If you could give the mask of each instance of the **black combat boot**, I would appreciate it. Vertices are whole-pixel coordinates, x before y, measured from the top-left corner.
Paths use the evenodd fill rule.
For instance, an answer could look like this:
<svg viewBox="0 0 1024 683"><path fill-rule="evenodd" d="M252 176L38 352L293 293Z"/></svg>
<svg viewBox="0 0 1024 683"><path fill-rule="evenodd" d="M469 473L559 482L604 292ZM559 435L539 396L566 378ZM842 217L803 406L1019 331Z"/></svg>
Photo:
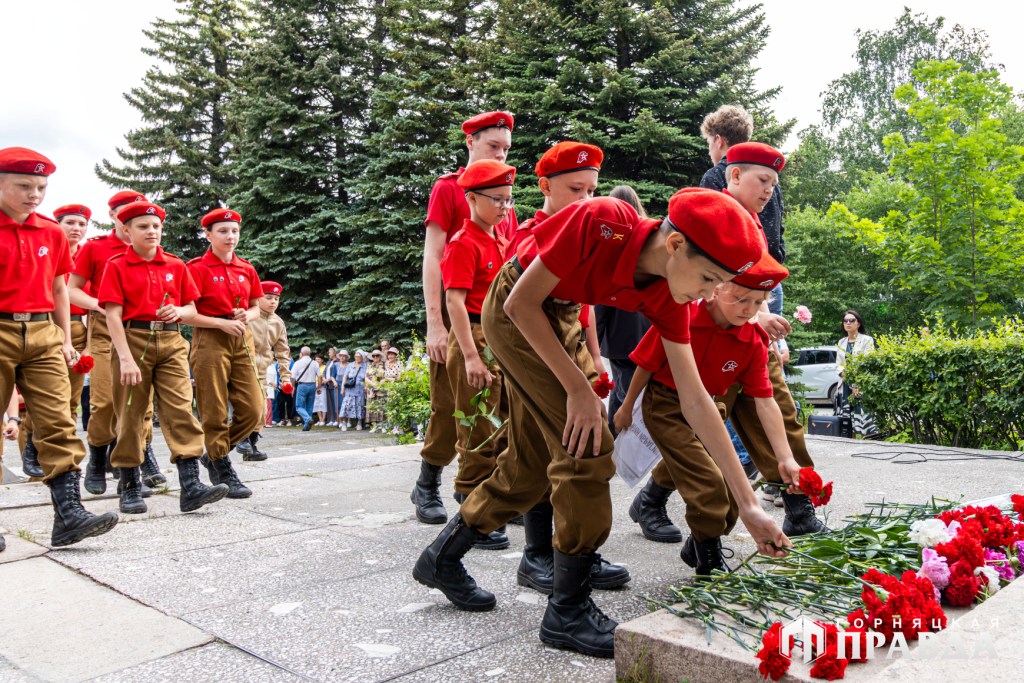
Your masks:
<svg viewBox="0 0 1024 683"><path fill-rule="evenodd" d="M162 473L150 442L146 442L143 461L141 465L142 482L148 487L154 488L166 484L167 480L166 476Z"/></svg>
<svg viewBox="0 0 1024 683"><path fill-rule="evenodd" d="M30 478L40 478L44 477L44 473L38 461L38 452L33 441L33 434L28 432L25 447L22 454L23 473Z"/></svg>
<svg viewBox="0 0 1024 683"><path fill-rule="evenodd" d="M258 446L258 440L263 437L260 432L253 432L249 435L247 440L251 447L251 453L247 454L243 452L243 461L264 461L268 459L268 454L260 450Z"/></svg>
<svg viewBox="0 0 1024 683"><path fill-rule="evenodd" d="M86 468L84 487L90 494L99 495L105 493L106 489L106 475L108 452L108 445L94 446L89 444L89 461Z"/></svg>
<svg viewBox="0 0 1024 683"><path fill-rule="evenodd" d="M198 458L180 458L176 464L178 472L180 487L180 511L187 512L197 510L203 506L220 500L226 496L229 490L227 484L218 484L208 488L199 479Z"/></svg>
<svg viewBox="0 0 1024 683"><path fill-rule="evenodd" d="M591 554L579 555L566 555L554 550L554 578L553 589L540 629L540 639L549 645L572 649L591 656L609 658L614 657L614 633L617 623L605 615L595 604L591 598L591 580L595 556Z"/></svg>
<svg viewBox="0 0 1024 683"><path fill-rule="evenodd" d="M716 570L727 572L731 571L723 559L723 549L721 543L721 537L714 537L701 541L696 541L691 533L680 552L681 559L688 565L693 568L698 577L708 577Z"/></svg>
<svg viewBox="0 0 1024 683"><path fill-rule="evenodd" d="M667 514L666 507L667 502L673 490L659 487L651 477L645 486L635 497L629 509L629 515L632 520L640 525L643 535L649 540L665 543L677 543L682 541L682 535L680 529L672 523Z"/></svg>
<svg viewBox="0 0 1024 683"><path fill-rule="evenodd" d="M552 540L553 511L550 502L545 501L536 505L523 515L525 538L525 544L520 564L517 573L517 584L528 587L548 595L552 592L554 567Z"/></svg>
<svg viewBox="0 0 1024 683"><path fill-rule="evenodd" d="M475 548L486 550L500 550L510 548L510 543L506 531L506 525L502 526L486 535L476 543ZM465 500L468 494L463 494L456 492L452 497L461 505Z"/></svg>
<svg viewBox="0 0 1024 683"><path fill-rule="evenodd" d="M782 529L784 534L791 537L820 532L825 532L829 531L828 527L816 517L813 505L808 496L801 494L793 494L782 492L782 497L785 513L784 523Z"/></svg>
<svg viewBox="0 0 1024 683"><path fill-rule="evenodd" d="M247 498L252 495L252 491L242 483L234 469L228 455L218 460L211 459L205 452L200 461L207 470L212 484L224 484L228 486L228 492L227 497L236 499Z"/></svg>
<svg viewBox="0 0 1024 683"><path fill-rule="evenodd" d="M51 491L51 498L55 513L53 529L51 535L51 545L55 547L71 545L88 537L100 535L109 531L118 523L117 513L111 512L100 515L94 515L85 510L81 503L79 485L79 472L71 471L53 478L47 483Z"/></svg>
<svg viewBox="0 0 1024 683"><path fill-rule="evenodd" d="M119 508L122 513L129 514L144 514L148 509L143 499L141 475L139 467L131 467L122 469L117 488L120 498Z"/></svg>
<svg viewBox="0 0 1024 683"><path fill-rule="evenodd" d="M595 553L595 560L593 564L591 580L592 586L596 590L611 590L619 588L627 583L631 580L631 576L627 568L622 566L613 564L604 559L599 553Z"/></svg>
<svg viewBox="0 0 1024 683"><path fill-rule="evenodd" d="M468 575L461 561L467 553L484 535L467 526L459 513L456 513L434 542L423 551L414 566L413 577L419 582L429 587L439 589L456 608L471 611L488 611L494 608L496 600L493 594L478 587L472 577Z"/></svg>
<svg viewBox="0 0 1024 683"><path fill-rule="evenodd" d="M429 524L444 524L448 519L439 490L441 479L442 467L433 465L422 459L420 474L410 496L410 501L414 504L417 519L421 522Z"/></svg>

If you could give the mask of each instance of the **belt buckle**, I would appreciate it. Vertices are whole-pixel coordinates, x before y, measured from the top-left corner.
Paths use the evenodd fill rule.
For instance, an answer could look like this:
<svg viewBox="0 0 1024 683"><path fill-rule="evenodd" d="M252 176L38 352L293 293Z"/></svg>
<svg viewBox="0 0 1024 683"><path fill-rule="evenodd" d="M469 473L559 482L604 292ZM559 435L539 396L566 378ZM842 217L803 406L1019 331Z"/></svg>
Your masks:
<svg viewBox="0 0 1024 683"><path fill-rule="evenodd" d="M161 321L152 321L150 324L150 329L156 331L163 331L164 329L165 323Z"/></svg>
<svg viewBox="0 0 1024 683"><path fill-rule="evenodd" d="M13 313L13 320L17 322L30 322L32 317L32 313Z"/></svg>

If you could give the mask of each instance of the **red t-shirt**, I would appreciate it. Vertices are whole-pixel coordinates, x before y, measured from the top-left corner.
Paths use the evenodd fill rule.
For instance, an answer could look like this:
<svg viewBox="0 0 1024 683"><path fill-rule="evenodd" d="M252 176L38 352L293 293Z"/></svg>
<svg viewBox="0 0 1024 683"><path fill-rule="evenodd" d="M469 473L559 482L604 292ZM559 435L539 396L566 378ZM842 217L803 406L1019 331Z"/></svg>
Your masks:
<svg viewBox="0 0 1024 683"><path fill-rule="evenodd" d="M230 315L234 308L249 308L251 300L262 298L263 294L259 278L253 266L249 262L235 254L230 264L225 263L209 249L204 255L188 261L187 267L199 292L199 296L196 302L197 313L208 316L219 316Z"/></svg>
<svg viewBox="0 0 1024 683"><path fill-rule="evenodd" d="M684 344L689 343L688 308L672 299L666 279L659 279L642 289L636 289L634 277L641 250L648 237L659 228L661 221L656 219L641 219L633 208L624 202L613 198L600 197L575 202L532 228L531 233L519 245L517 255L524 269L538 256L546 267L560 279L549 296L584 304L604 304L624 310L642 312L669 341Z"/></svg>
<svg viewBox="0 0 1024 683"><path fill-rule="evenodd" d="M773 390L768 374L768 335L760 326L751 323L723 329L713 321L704 300L689 305L691 312L690 328L692 349L704 388L713 396L724 396L732 384L740 384L746 394L756 398L772 398ZM652 373L654 379L676 390L661 336L655 328L650 328L630 357L638 366Z"/></svg>
<svg viewBox="0 0 1024 683"><path fill-rule="evenodd" d="M112 229L108 235L89 238L81 247L75 258L74 269L73 273L82 276L91 287L93 291L97 291L100 285L105 268L110 258L124 253L129 246L119 238Z"/></svg>
<svg viewBox="0 0 1024 683"><path fill-rule="evenodd" d="M0 292L0 311L11 313L51 313L56 309L52 291L53 281L56 277L70 272L73 267L68 241L63 231L57 223L37 213L30 214L24 223L16 222L0 210Z"/></svg>
<svg viewBox="0 0 1024 683"><path fill-rule="evenodd" d="M97 297L100 305L119 304L123 306L122 320L157 321L156 311L165 304L181 306L197 300L200 294L184 262L179 258L158 247L155 257L147 262L130 247L123 254L108 260ZM170 295L164 302L165 293Z"/></svg>
<svg viewBox="0 0 1024 683"><path fill-rule="evenodd" d="M470 210L465 195L465 190L458 185L458 179L466 170L461 167L454 173L443 175L436 180L431 192L424 225L432 221L438 224L446 234L446 244L458 229L464 225L465 221L470 219ZM496 234L500 234L507 242L511 240L518 226L518 221L514 210L510 210L507 218L495 228Z"/></svg>
<svg viewBox="0 0 1024 683"><path fill-rule="evenodd" d="M489 235L473 221L467 219L461 229L451 237L441 262L442 279L445 289L467 289L466 306L468 313L480 314L485 296L491 283L504 263L508 249L508 244L504 237L496 233L494 237Z"/></svg>

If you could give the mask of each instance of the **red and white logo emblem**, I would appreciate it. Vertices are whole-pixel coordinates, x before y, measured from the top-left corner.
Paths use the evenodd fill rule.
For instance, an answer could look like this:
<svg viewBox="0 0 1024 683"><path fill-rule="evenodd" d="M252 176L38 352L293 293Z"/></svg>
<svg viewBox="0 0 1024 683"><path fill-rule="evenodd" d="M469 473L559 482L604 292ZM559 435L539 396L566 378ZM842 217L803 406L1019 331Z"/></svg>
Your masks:
<svg viewBox="0 0 1024 683"><path fill-rule="evenodd" d="M606 225L602 224L600 227L600 232L601 236L605 239L611 239L614 235L613 230Z"/></svg>
<svg viewBox="0 0 1024 683"><path fill-rule="evenodd" d="M770 288L774 286L774 280L766 280L759 283L759 286L764 287Z"/></svg>
<svg viewBox="0 0 1024 683"><path fill-rule="evenodd" d="M506 183L512 183L512 176L511 172L507 173L506 174L506 178L505 176Z"/></svg>
<svg viewBox="0 0 1024 683"><path fill-rule="evenodd" d="M228 220L234 220L234 217L232 213L230 212L226 212L225 215L225 219Z"/></svg>
<svg viewBox="0 0 1024 683"><path fill-rule="evenodd" d="M737 270L738 273L743 273L753 266L753 262L748 262L748 263L744 265Z"/></svg>
<svg viewBox="0 0 1024 683"><path fill-rule="evenodd" d="M576 162L577 165L580 165L587 161L588 157L588 151L581 151L578 155Z"/></svg>
<svg viewBox="0 0 1024 683"><path fill-rule="evenodd" d="M239 275L239 282L245 282L245 276L243 275Z"/></svg>
<svg viewBox="0 0 1024 683"><path fill-rule="evenodd" d="M738 362L730 360L723 365L722 370L723 373L728 372L732 372L736 371L738 367Z"/></svg>
<svg viewBox="0 0 1024 683"><path fill-rule="evenodd" d="M43 172L45 168L45 164L39 163L35 166L34 173L39 174Z"/></svg>
<svg viewBox="0 0 1024 683"><path fill-rule="evenodd" d="M154 215L156 214L156 209L153 207L148 207L146 211L147 214Z"/></svg>
<svg viewBox="0 0 1024 683"><path fill-rule="evenodd" d="M174 277L175 276L171 273L167 273L165 276L165 281L169 282L173 281Z"/></svg>
<svg viewBox="0 0 1024 683"><path fill-rule="evenodd" d="M39 257L43 257L47 255L48 253L48 247L44 246L40 246L39 250L38 251L38 255Z"/></svg>
<svg viewBox="0 0 1024 683"><path fill-rule="evenodd" d="M773 163L774 168L779 168L781 167L783 163L783 159L781 157L777 157L775 161Z"/></svg>

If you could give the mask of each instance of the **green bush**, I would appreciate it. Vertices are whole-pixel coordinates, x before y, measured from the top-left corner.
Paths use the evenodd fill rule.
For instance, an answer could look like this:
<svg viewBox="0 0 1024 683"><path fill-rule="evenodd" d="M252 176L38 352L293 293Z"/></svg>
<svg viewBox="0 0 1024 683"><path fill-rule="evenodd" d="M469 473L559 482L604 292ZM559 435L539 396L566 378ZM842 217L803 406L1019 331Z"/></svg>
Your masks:
<svg viewBox="0 0 1024 683"><path fill-rule="evenodd" d="M993 329L964 331L939 321L929 329L908 331L898 336L883 336L876 339L876 352L848 359L847 380L863 393L857 400L873 415L881 430L895 432L900 439L921 443L958 447L1015 450L1024 448L1024 322L1012 318L1000 320Z"/></svg>
<svg viewBox="0 0 1024 683"><path fill-rule="evenodd" d="M423 346L418 340L413 343L412 351L405 363L405 369L397 379L388 385L384 412L386 421L402 430L398 438L401 443L413 443L419 430L423 429L430 415L429 366L423 358Z"/></svg>

